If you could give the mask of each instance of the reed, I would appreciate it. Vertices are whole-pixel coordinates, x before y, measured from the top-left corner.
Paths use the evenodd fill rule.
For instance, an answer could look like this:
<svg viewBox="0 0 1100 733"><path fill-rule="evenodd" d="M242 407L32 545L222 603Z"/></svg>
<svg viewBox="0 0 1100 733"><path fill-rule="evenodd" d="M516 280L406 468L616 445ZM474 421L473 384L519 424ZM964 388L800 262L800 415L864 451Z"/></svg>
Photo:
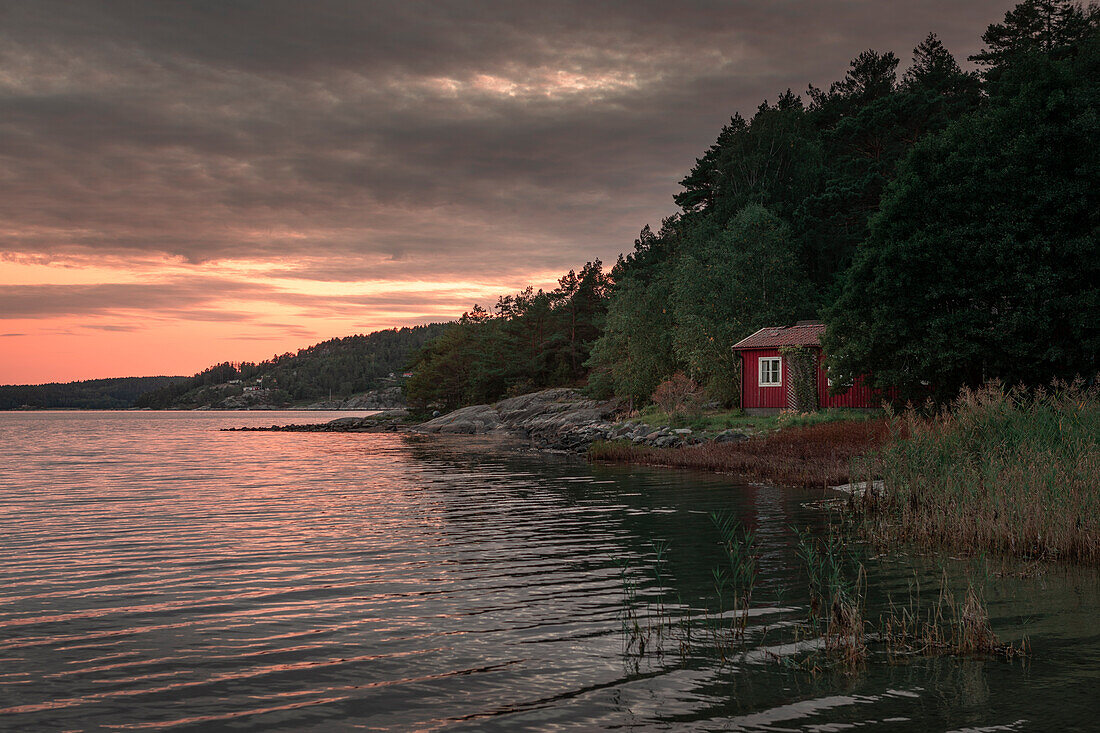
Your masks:
<svg viewBox="0 0 1100 733"><path fill-rule="evenodd" d="M1092 564L1100 562L1100 384L1087 387L1080 382L1056 385L1050 390L1005 389L995 382L976 390L965 390L949 408L927 418L910 411L892 419L893 440L855 471L867 477L883 476L883 491L866 492L858 507L871 521L871 532L887 542L912 541L930 546L1004 554L1025 559L1060 560Z"/></svg>
<svg viewBox="0 0 1100 733"><path fill-rule="evenodd" d="M732 512L711 512L710 517L721 538L721 545L728 564L727 568L716 568L713 573L719 602L719 619L723 616L724 597L728 586L732 597L732 618L729 630L733 637L743 642L748 620L748 611L751 605L753 592L758 575L758 557L754 532L744 528Z"/></svg>
<svg viewBox="0 0 1100 733"><path fill-rule="evenodd" d="M866 593L866 577L863 566L852 553L850 546L838 533L831 531L825 538L815 539L807 532L800 532L797 551L804 564L808 579L810 602L808 625L817 634L824 620L823 640L826 656L849 667L855 666L866 659L868 652L865 636L864 609Z"/></svg>
<svg viewBox="0 0 1100 733"><path fill-rule="evenodd" d="M919 587L915 595L911 587L907 604L900 606L891 601L887 610L882 614L876 635L883 643L889 656L993 655L1011 658L1029 653L1027 639L1015 644L1000 643L991 626L988 612L981 592L970 582L960 602L950 591L944 574L936 603L926 606L921 605Z"/></svg>
<svg viewBox="0 0 1100 733"><path fill-rule="evenodd" d="M841 529L834 527L823 538L799 531L797 549L807 574L810 601L806 621L787 625L785 636L792 642L810 641L813 649L775 658L781 664L815 674L830 669L851 672L877 654L895 662L909 657L979 655L1013 658L1028 653L1026 640L1016 645L1001 643L993 632L981 592L970 582L959 600L951 591L945 571L935 602L923 601L919 581L911 582L905 602L899 605L892 599L876 620L867 615L868 577L858 549ZM769 627L755 627L754 642L746 639L754 588L760 571L754 533L747 530L730 514L714 513L710 516L720 535L727 562L712 569L715 598L708 608L693 610L680 599L671 604L667 599L674 585L667 568L670 544L659 540L652 543L653 552L640 567L632 567L626 559L618 561L623 592L622 627L623 654L636 665L642 660L663 657L670 643L684 661L692 653L715 655L724 663L744 660L754 643L762 646Z"/></svg>
<svg viewBox="0 0 1100 733"><path fill-rule="evenodd" d="M792 485L817 487L847 483L851 481L853 460L882 447L898 428L884 419L857 421L836 421L791 428L738 443L705 443L701 445L662 449L616 441L597 441L589 448L589 460L695 469L726 473L734 473L749 479Z"/></svg>

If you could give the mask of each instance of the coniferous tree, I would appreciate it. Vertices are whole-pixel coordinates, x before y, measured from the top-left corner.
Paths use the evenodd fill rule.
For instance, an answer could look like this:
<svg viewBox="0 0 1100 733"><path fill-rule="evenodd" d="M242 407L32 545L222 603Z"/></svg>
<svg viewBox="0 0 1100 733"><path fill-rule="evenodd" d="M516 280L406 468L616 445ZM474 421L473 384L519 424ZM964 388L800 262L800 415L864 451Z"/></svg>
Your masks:
<svg viewBox="0 0 1100 733"><path fill-rule="evenodd" d="M1003 22L991 24L981 38L987 46L969 59L987 68L987 78L995 79L1004 68L1030 54L1044 54L1059 57L1071 52L1084 40L1095 32L1100 22L1100 9L1095 5L1084 7L1068 0L1025 0L1006 13Z"/></svg>
<svg viewBox="0 0 1100 733"><path fill-rule="evenodd" d="M829 310L828 349L832 366L842 377L868 373L873 384L898 387L904 396L920 395L926 387L948 399L963 385L976 386L989 377L1032 384L1096 373L1100 351L1100 329L1094 315L1100 311L1100 155L1100 126L1095 112L1100 102L1100 41L1095 34L1062 57L1025 55L1003 67L998 87L988 106L921 142L909 153L848 276L841 295Z"/></svg>

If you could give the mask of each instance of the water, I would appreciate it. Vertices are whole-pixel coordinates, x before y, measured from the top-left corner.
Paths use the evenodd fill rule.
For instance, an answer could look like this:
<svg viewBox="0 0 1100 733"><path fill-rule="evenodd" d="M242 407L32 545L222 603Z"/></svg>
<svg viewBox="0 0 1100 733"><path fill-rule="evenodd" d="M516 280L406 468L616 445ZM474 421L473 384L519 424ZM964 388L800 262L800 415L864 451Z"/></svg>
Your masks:
<svg viewBox="0 0 1100 733"><path fill-rule="evenodd" d="M217 427L328 420L320 413L46 413L0 413L0 729L18 731L113 730L414 730L625 729L830 731L835 730L1094 730L1100 717L1100 638L1098 577L1091 571L1046 570L1038 576L1016 577L1013 566L893 556L868 561L873 604L907 593L914 580L934 589L944 568L959 587L967 573L984 587L995 630L1005 639L1031 638L1029 661L938 658L889 665L880 654L857 672L801 672L763 653L736 660L703 643L684 652L624 654L622 568L643 587L634 602L642 611L657 599L698 609L714 605L711 570L722 561L708 511L730 509L759 534L762 571L746 645L757 652L773 647L807 610L805 584L793 546L793 527L824 527L819 493L745 485L724 477L670 471L588 466L574 460L507 454L446 442L384 434L224 433ZM658 592L652 573L655 540L669 541L666 589Z"/></svg>

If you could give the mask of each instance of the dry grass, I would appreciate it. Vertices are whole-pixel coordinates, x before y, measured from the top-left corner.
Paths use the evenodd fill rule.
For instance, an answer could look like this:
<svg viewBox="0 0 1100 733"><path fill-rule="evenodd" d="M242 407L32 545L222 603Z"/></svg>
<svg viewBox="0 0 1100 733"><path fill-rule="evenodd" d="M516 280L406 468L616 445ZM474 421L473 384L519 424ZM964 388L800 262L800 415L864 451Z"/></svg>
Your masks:
<svg viewBox="0 0 1100 733"><path fill-rule="evenodd" d="M1085 388L1080 383L1037 392L1006 391L996 384L964 393L949 409L929 419L910 414L897 419L894 424L909 437L894 440L866 466L867 473L884 476L884 489L880 495L868 495L863 503L875 534L891 543L901 540L974 552L989 552L1027 559L1063 560L1094 564L1100 562L1100 387Z"/></svg>
<svg viewBox="0 0 1100 733"><path fill-rule="evenodd" d="M852 460L882 447L891 435L891 428L885 420L831 422L787 429L739 443L710 443L694 446L661 449L618 442L597 442L590 448L589 459L594 460L682 468L737 474L748 479L783 484L815 487L849 483Z"/></svg>
<svg viewBox="0 0 1100 733"><path fill-rule="evenodd" d="M972 584L968 586L963 600L959 602L947 589L947 578L945 574L937 603L923 608L910 590L908 605L899 607L892 604L880 620L880 630L877 635L891 656L923 656L979 654L1003 656L1009 658L1028 654L1028 644L1026 639L1015 645L999 641L991 627L988 611L980 593Z"/></svg>

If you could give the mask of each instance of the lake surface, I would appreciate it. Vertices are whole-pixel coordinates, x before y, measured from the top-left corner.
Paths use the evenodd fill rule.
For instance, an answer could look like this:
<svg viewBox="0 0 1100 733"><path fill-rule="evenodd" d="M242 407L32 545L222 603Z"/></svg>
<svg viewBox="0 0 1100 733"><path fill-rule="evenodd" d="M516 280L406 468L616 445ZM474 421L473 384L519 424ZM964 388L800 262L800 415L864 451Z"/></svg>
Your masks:
<svg viewBox="0 0 1100 733"><path fill-rule="evenodd" d="M981 562L896 555L866 560L872 608L905 596L916 582L931 596L945 570L956 589L974 581L984 590L994 629L1005 640L1029 636L1032 654L1025 660L926 658L891 663L879 652L861 669L812 673L783 662L782 633L807 615L806 580L794 547L797 528L823 532L822 493L741 484L728 477L636 468L589 466L577 460L481 450L446 441L382 434L219 432L219 427L323 421L336 415L322 413L0 412L0 729L16 731L137 730L779 730L1096 730L1100 723L1100 584L1094 571L1047 569L1036 575ZM717 612L712 571L724 562L709 511L731 511L758 535L761 573L742 655L728 653L703 639L686 648L631 649L623 620L661 604ZM659 547L668 542L660 583L653 572Z"/></svg>

